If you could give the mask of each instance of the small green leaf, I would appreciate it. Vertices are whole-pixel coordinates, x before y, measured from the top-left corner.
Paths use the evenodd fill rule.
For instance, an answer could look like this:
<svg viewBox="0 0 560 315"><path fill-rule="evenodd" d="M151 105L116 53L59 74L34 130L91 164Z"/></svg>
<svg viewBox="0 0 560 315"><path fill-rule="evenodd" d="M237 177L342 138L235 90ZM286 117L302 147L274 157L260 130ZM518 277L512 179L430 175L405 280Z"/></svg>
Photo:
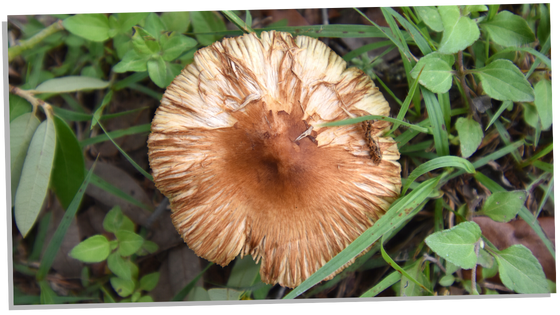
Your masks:
<svg viewBox="0 0 560 315"><path fill-rule="evenodd" d="M497 274L498 270L498 264L493 260L491 265L488 267L483 267L482 270L482 278L485 279L494 277ZM483 252L489 255L491 255L484 249L480 251L481 253Z"/></svg>
<svg viewBox="0 0 560 315"><path fill-rule="evenodd" d="M502 222L507 222L513 219L524 204L527 197L527 191L508 191L504 192L495 192L487 199L480 213L486 215L495 221Z"/></svg>
<svg viewBox="0 0 560 315"><path fill-rule="evenodd" d="M191 12L190 16L193 25L193 29L195 33L204 33L224 31L227 30L224 21L217 15L213 12L209 11L197 11L195 12ZM221 38L221 36L213 35L196 35L197 40L203 45L206 46L211 44Z"/></svg>
<svg viewBox="0 0 560 315"><path fill-rule="evenodd" d="M456 122L456 127L460 139L461 153L464 158L468 158L475 152L482 141L484 135L480 124L471 118L467 118L459 117Z"/></svg>
<svg viewBox="0 0 560 315"><path fill-rule="evenodd" d="M549 7L545 4L539 4L538 7L539 5L540 18L537 30L537 37L542 47L550 35L550 16Z"/></svg>
<svg viewBox="0 0 560 315"><path fill-rule="evenodd" d="M140 279L140 283L139 290L149 291L153 290L156 286L158 282L160 277L160 273L158 272L153 272L155 273L151 273L144 276Z"/></svg>
<svg viewBox="0 0 560 315"><path fill-rule="evenodd" d="M160 17L161 21L165 26L165 30L167 31L180 33L181 34L186 32L190 24L190 16L189 12L163 12Z"/></svg>
<svg viewBox="0 0 560 315"><path fill-rule="evenodd" d="M461 223L450 229L434 233L427 237L425 241L428 246L441 257L464 269L471 269L475 267L477 260L477 256L474 250L475 243L478 242L482 234L480 228L476 223L468 221Z"/></svg>
<svg viewBox="0 0 560 315"><path fill-rule="evenodd" d="M491 268L494 264L494 260L493 258L486 250L482 249L479 252L479 254L477 260L477 264L484 268Z"/></svg>
<svg viewBox="0 0 560 315"><path fill-rule="evenodd" d="M443 23L440 15L439 14L438 9L434 6L418 6L414 8L418 15L427 26L433 30L437 32L442 32L444 29Z"/></svg>
<svg viewBox="0 0 560 315"><path fill-rule="evenodd" d="M538 124L539 124L539 117L538 112L535 106L530 103L523 103L523 110L524 108L523 118L528 125L536 129Z"/></svg>
<svg viewBox="0 0 560 315"><path fill-rule="evenodd" d="M548 285L542 267L537 259L533 255L529 249L522 245L516 244L502 251L492 253L498 263L500 278L506 287L518 293L549 293Z"/></svg>
<svg viewBox="0 0 560 315"><path fill-rule="evenodd" d="M160 41L162 47L163 53L162 58L166 61L171 61L175 59L181 55L185 50L196 46L197 42L193 39L184 35L172 33L172 36L162 35Z"/></svg>
<svg viewBox="0 0 560 315"><path fill-rule="evenodd" d="M67 76L65 77L55 78L44 82L37 87L34 91L41 93L65 93L78 91L87 90L103 89L109 86L110 82L101 80L97 78L88 77L82 76Z"/></svg>
<svg viewBox="0 0 560 315"><path fill-rule="evenodd" d="M103 227L105 230L114 234L119 230L121 226L123 221L123 217L124 217L121 209L119 206L115 206L106 214L104 219L103 222Z"/></svg>
<svg viewBox="0 0 560 315"><path fill-rule="evenodd" d="M107 261L107 265L110 270L117 276L122 279L131 280L132 272L129 263L117 252L113 252L108 256Z"/></svg>
<svg viewBox="0 0 560 315"><path fill-rule="evenodd" d="M454 62L454 57L451 55L447 55L437 52L433 52L421 58L412 70L411 75L415 80L422 69L419 81L426 88L435 93L445 93L451 88L452 82L452 66Z"/></svg>
<svg viewBox="0 0 560 315"><path fill-rule="evenodd" d="M243 259L237 258L234 266L228 279L227 287L236 288L243 288L252 286L259 273L260 268L259 264L255 263L251 256L245 256Z"/></svg>
<svg viewBox="0 0 560 315"><path fill-rule="evenodd" d="M132 294L135 286L134 281L117 277L111 277L110 280L111 285L118 295L122 297L126 297Z"/></svg>
<svg viewBox="0 0 560 315"><path fill-rule="evenodd" d="M446 275L441 278L440 277L439 284L442 286L447 287L452 285L455 281L455 277L452 275Z"/></svg>
<svg viewBox="0 0 560 315"><path fill-rule="evenodd" d="M89 40L101 42L110 38L108 33L110 29L109 20L105 14L78 14L67 18L62 22L65 29L74 34Z"/></svg>
<svg viewBox="0 0 560 315"><path fill-rule="evenodd" d="M145 21L144 29L150 34L158 41L161 35L165 30L165 27L156 13L150 13L146 18L146 23Z"/></svg>
<svg viewBox="0 0 560 315"><path fill-rule="evenodd" d="M21 234L25 237L34 224L41 209L47 192L53 166L56 143L56 133L53 119L49 117L39 125L35 131L32 138L24 161L19 184L15 196L15 207L14 211L16 224Z"/></svg>
<svg viewBox="0 0 560 315"><path fill-rule="evenodd" d="M155 253L158 249L158 245L155 243L151 241L147 240L145 240L140 251L136 254L142 255L143 254L151 254Z"/></svg>
<svg viewBox="0 0 560 315"><path fill-rule="evenodd" d="M136 25L150 13L119 13L115 15L117 15L117 19L119 26L119 32L121 33L125 33L129 32L132 28L132 27Z"/></svg>
<svg viewBox="0 0 560 315"><path fill-rule="evenodd" d="M78 190L85 177L85 167L83 155L78 141L74 133L65 121L55 115L54 119L57 139L55 156L51 181L52 189L56 194L64 209L68 207Z"/></svg>
<svg viewBox="0 0 560 315"><path fill-rule="evenodd" d="M95 235L81 242L72 249L69 254L71 257L86 263L95 263L103 261L109 256L110 252L110 247L109 242L105 236L101 235Z"/></svg>
<svg viewBox="0 0 560 315"><path fill-rule="evenodd" d="M132 37L132 44L134 49L140 57L149 57L156 53L159 53L160 47L154 36L149 33L141 27L135 26L134 29L135 31Z"/></svg>
<svg viewBox="0 0 560 315"><path fill-rule="evenodd" d="M15 119L16 118L24 114L32 111L32 106L28 101L21 97L10 93L9 96L9 108L10 122L14 121Z"/></svg>
<svg viewBox="0 0 560 315"><path fill-rule="evenodd" d="M171 67L169 63L165 62L161 56L159 56L154 60L149 60L147 64L148 72L151 79L155 84L162 88L166 87L172 82L176 75Z"/></svg>
<svg viewBox="0 0 560 315"><path fill-rule="evenodd" d="M534 35L527 22L524 18L518 15L515 15L508 11L504 10L499 13L490 21L481 23L480 27L489 34L492 41L499 45L508 47L513 46L519 46L533 42L535 39Z"/></svg>
<svg viewBox="0 0 560 315"><path fill-rule="evenodd" d="M129 256L135 253L139 249L140 249L144 241L144 239L139 235L133 232L126 230L118 230L115 234L119 243L118 252L123 256Z"/></svg>
<svg viewBox="0 0 560 315"><path fill-rule="evenodd" d="M116 64L113 68L113 72L121 73L129 71L142 72L147 70L147 62L151 56L142 56L137 53L136 50L129 50L123 57L121 61Z"/></svg>
<svg viewBox="0 0 560 315"><path fill-rule="evenodd" d="M553 115L552 110L552 86L550 81L545 79L541 79L535 86L535 101L534 101L542 126L542 130L547 130L551 127Z"/></svg>
<svg viewBox="0 0 560 315"><path fill-rule="evenodd" d="M35 115L30 112L21 115L15 119L10 124L10 150L11 172L11 188L12 204L13 202L20 179L24 161L31 141L34 133L41 122L39 120Z"/></svg>
<svg viewBox="0 0 560 315"><path fill-rule="evenodd" d="M511 61L503 59L495 60L485 67L474 70L471 71L477 75L481 82L483 90L492 98L503 101L510 100L516 102L530 102L534 100L534 93L532 87L518 67L514 65Z"/></svg>
<svg viewBox="0 0 560 315"><path fill-rule="evenodd" d="M460 11L458 6L439 6L438 10L441 17L444 29L443 32L443 36L438 51L445 54L454 54L461 50L463 50L474 43L480 37L480 32L476 22L465 16L461 16Z"/></svg>

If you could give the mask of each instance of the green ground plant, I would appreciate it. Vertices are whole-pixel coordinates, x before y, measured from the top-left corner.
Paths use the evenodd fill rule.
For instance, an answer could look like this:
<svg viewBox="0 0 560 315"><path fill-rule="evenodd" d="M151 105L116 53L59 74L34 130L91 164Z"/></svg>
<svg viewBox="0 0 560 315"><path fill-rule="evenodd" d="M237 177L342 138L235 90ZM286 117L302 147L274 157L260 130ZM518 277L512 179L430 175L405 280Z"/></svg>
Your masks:
<svg viewBox="0 0 560 315"><path fill-rule="evenodd" d="M152 302L148 294L158 282L159 272L140 275L135 257L156 252L158 246L146 238L144 227L137 227L117 206L108 212L103 223L106 234L95 235L83 241L71 251L70 256L85 263L106 262L111 275L103 279L87 279L88 266L84 267L83 290L71 298L57 295L46 282L46 277L71 221L79 210L86 187L91 184L147 210L153 209L128 194L92 175L95 164L86 170L84 148L109 140L148 182L152 180L149 170L142 168L114 140L124 136L149 133L150 123L106 133L104 120L130 114L138 110L107 113L117 94L129 88L159 101L162 91L193 58L195 51L224 37L271 30L324 38L378 38L382 39L349 52L342 57L350 64L364 70L399 105L398 114L393 117L370 116L330 123L324 126L353 124L372 119L392 121L393 127L387 134L395 138L408 167L401 196L374 225L298 287L281 296L285 299L311 295L334 286L350 273L380 263L395 269L359 295L372 298L390 287L400 296L434 295L458 284L471 294L497 294L496 290L480 286L483 280L497 275L510 293L555 293L555 284L547 279L540 263L528 247L518 244L500 250L484 237L473 217L486 216L497 222L509 222L517 217L525 221L538 236L555 260L554 247L537 221L547 202L553 203L552 124L551 45L549 4L516 5L517 12L511 12L497 5L434 6L394 8L380 8L388 27L380 26L356 9L370 25L333 24L305 26L286 26L282 21L264 28L254 28L250 11L90 14L56 15L53 23L46 27L32 16L18 26L20 39L8 49L10 63L23 64L21 82L10 85L10 149L13 220L21 236L32 244L42 241L36 232L47 194L53 192L66 212L36 269L15 263L15 269L35 277L41 293L37 299L16 291L16 300L23 304L73 303L102 297L105 302ZM174 297L174 301L184 300L265 299L273 289L259 280L258 267L249 259L237 259L225 285L207 290L196 284L210 265ZM432 213L433 225L424 242L420 242L412 258L403 263L396 263L384 246L421 211ZM403 101L391 91L376 70L384 55L396 49L400 55L409 89ZM527 173L524 188L505 187L481 171L498 160L513 162L516 171ZM449 201L448 188L460 179L477 186L482 192L477 204L462 200ZM88 93L93 90L101 96L93 109L87 110L73 97L77 92ZM344 272L327 282L316 284L373 244L371 249ZM65 51L63 61L45 68L45 58L62 47ZM78 135L72 125L87 123L90 133ZM523 122L524 132L511 133L513 119ZM481 150L482 145L499 138L495 151ZM63 99L69 110L49 103L55 97ZM367 52L384 47L385 52L371 59ZM461 276L461 270L470 270L470 281ZM238 29L227 30L227 19ZM104 287L108 282L118 297ZM477 265L482 272L482 279L476 275ZM452 93L459 94L458 101L453 101Z"/></svg>

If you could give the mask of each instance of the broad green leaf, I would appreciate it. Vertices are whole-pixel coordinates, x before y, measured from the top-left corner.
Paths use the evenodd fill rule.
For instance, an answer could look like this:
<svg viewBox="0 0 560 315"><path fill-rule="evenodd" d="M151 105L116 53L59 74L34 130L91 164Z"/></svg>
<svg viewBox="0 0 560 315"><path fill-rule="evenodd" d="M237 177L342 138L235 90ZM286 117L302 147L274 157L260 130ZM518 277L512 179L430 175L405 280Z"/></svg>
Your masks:
<svg viewBox="0 0 560 315"><path fill-rule="evenodd" d="M165 34L161 36L160 41L162 48L163 53L162 58L166 61L171 61L175 59L181 55L185 50L193 47L197 44L196 40L181 34L172 33L172 35L168 36Z"/></svg>
<svg viewBox="0 0 560 315"><path fill-rule="evenodd" d="M511 61L503 59L499 59L493 61L485 67L474 70L471 72L477 75L481 82L483 90L491 97L498 100L505 101L510 100L516 102L530 102L534 100L534 93L532 87L518 67L514 65Z"/></svg>
<svg viewBox="0 0 560 315"><path fill-rule="evenodd" d="M159 52L160 47L155 37L141 27L135 26L134 29L134 34L132 37L132 45L134 49L140 57L145 57L149 58L154 54Z"/></svg>
<svg viewBox="0 0 560 315"><path fill-rule="evenodd" d="M192 293L189 297L189 301L210 301L210 298L208 292L204 288L200 287L195 287Z"/></svg>
<svg viewBox="0 0 560 315"><path fill-rule="evenodd" d="M530 103L523 103L523 107L524 111L523 114L523 118L528 125L536 129L539 123L539 117L538 112L536 106L535 106Z"/></svg>
<svg viewBox="0 0 560 315"><path fill-rule="evenodd" d="M226 27L224 21L217 15L213 12L207 11L197 11L190 13L190 17L193 25L193 29L195 33L206 33L220 31L225 31ZM215 35L196 35L197 40L203 45L207 46L220 39L223 36Z"/></svg>
<svg viewBox="0 0 560 315"><path fill-rule="evenodd" d="M56 133L53 119L49 118L38 126L32 138L24 161L20 180L15 197L15 209L14 209L16 224L21 234L25 237L32 227L35 222L40 211L47 193L52 170L56 143Z"/></svg>
<svg viewBox="0 0 560 315"><path fill-rule="evenodd" d="M434 93L445 93L451 88L452 82L452 66L454 62L454 57L451 55L447 55L437 52L433 52L421 58L412 70L411 75L415 80L422 69L422 72L419 79L419 83Z"/></svg>
<svg viewBox="0 0 560 315"><path fill-rule="evenodd" d="M132 28L132 27L137 25L140 21L146 17L150 13L117 13L117 19L119 26L119 32L121 33L125 33L129 32Z"/></svg>
<svg viewBox="0 0 560 315"><path fill-rule="evenodd" d="M245 256L243 259L237 258L234 266L228 279L227 287L234 288L244 288L252 286L259 273L260 265L255 263L251 256Z"/></svg>
<svg viewBox="0 0 560 315"><path fill-rule="evenodd" d="M162 88L166 87L174 80L175 76L171 68L168 63L166 63L162 57L158 56L155 60L149 60L147 64L148 73L152 81L157 85Z"/></svg>
<svg viewBox="0 0 560 315"><path fill-rule="evenodd" d="M524 18L518 15L515 15L508 11L503 10L499 13L490 21L484 22L480 24L481 28L488 33L492 41L499 45L508 47L513 46L519 46L533 42L535 39L534 35L527 22Z"/></svg>
<svg viewBox="0 0 560 315"><path fill-rule="evenodd" d="M215 289L210 289L209 288L208 293L210 300L214 301L231 300L239 300L243 292L232 289L226 288L213 288Z"/></svg>
<svg viewBox="0 0 560 315"><path fill-rule="evenodd" d="M123 256L129 256L133 254L140 249L144 241L144 239L139 235L133 232L126 230L121 229L115 233L116 236L119 243L118 252Z"/></svg>
<svg viewBox="0 0 560 315"><path fill-rule="evenodd" d="M19 183L25 158L32 138L37 128L41 123L37 117L33 113L29 112L19 116L10 123L10 150L11 172L11 202L14 203L16 191Z"/></svg>
<svg viewBox="0 0 560 315"><path fill-rule="evenodd" d="M486 215L495 221L502 222L508 222L514 218L524 204L527 197L527 191L507 191L505 192L496 192L489 196L484 205L480 213Z"/></svg>
<svg viewBox="0 0 560 315"><path fill-rule="evenodd" d="M190 16L189 12L163 12L160 17L161 21L165 26L165 30L172 32L177 32L181 34L186 32L190 24Z"/></svg>
<svg viewBox="0 0 560 315"><path fill-rule="evenodd" d="M109 256L110 252L110 247L109 242L105 236L101 235L94 235L85 240L81 242L72 249L69 254L72 258L88 263L95 263L103 261Z"/></svg>
<svg viewBox="0 0 560 315"><path fill-rule="evenodd" d="M135 286L134 281L117 277L111 277L110 280L111 285L117 294L122 297L126 297L132 294Z"/></svg>
<svg viewBox="0 0 560 315"><path fill-rule="evenodd" d="M78 14L67 18L62 22L65 29L74 34L89 40L101 42L110 38L108 33L110 29L109 20L104 14Z"/></svg>
<svg viewBox="0 0 560 315"><path fill-rule="evenodd" d="M105 230L114 234L120 229L122 224L124 215L123 214L121 209L119 206L115 206L106 214L104 219L103 222L103 227Z"/></svg>
<svg viewBox="0 0 560 315"><path fill-rule="evenodd" d="M444 115L442 107L439 102L434 93L428 90L421 86L420 88L425 104L428 113L428 117L430 122L432 126L432 130L436 151L438 156L445 156L449 155L449 149L448 132L446 126Z"/></svg>
<svg viewBox="0 0 560 315"><path fill-rule="evenodd" d="M496 261L495 260L491 261L493 262L488 268L484 267L482 269L482 278L485 279L494 277L497 274L498 270L498 265ZM492 255L489 253L484 249L480 251L481 253L483 252L489 255Z"/></svg>
<svg viewBox="0 0 560 315"><path fill-rule="evenodd" d="M158 272L153 272L155 273L151 273L144 276L140 279L140 283L139 290L149 291L153 290L156 286L158 282L160 277L160 273Z"/></svg>
<svg viewBox="0 0 560 315"><path fill-rule="evenodd" d="M433 30L437 32L443 32L444 28L442 20L437 8L433 6L418 6L414 8L418 15L427 26Z"/></svg>
<svg viewBox="0 0 560 315"><path fill-rule="evenodd" d="M57 297L56 293L53 291L49 284L47 280L45 279L46 280L39 281L40 293L40 303L43 304L53 304L57 303L55 301Z"/></svg>
<svg viewBox="0 0 560 315"><path fill-rule="evenodd" d="M442 286L447 287L452 285L455 281L455 276L451 275L444 275L441 279L440 277L439 284Z"/></svg>
<svg viewBox="0 0 560 315"><path fill-rule="evenodd" d="M539 4L538 7L539 5L540 18L537 30L537 37L542 47L550 35L550 14L549 7L545 4Z"/></svg>
<svg viewBox="0 0 560 315"><path fill-rule="evenodd" d="M438 11L441 17L444 29L443 32L443 36L438 51L445 54L454 54L461 50L463 50L474 43L480 37L480 32L476 22L465 16L461 16L460 11L458 6L439 6Z"/></svg>
<svg viewBox="0 0 560 315"><path fill-rule="evenodd" d="M118 34L112 39L113 43L113 47L116 49L118 59L122 60L126 54L127 53L132 50L133 50L133 46L131 36L126 34Z"/></svg>
<svg viewBox="0 0 560 315"><path fill-rule="evenodd" d="M21 97L11 93L9 95L9 116L10 122L14 121L16 118L24 114L32 111L32 105L26 100Z"/></svg>
<svg viewBox="0 0 560 315"><path fill-rule="evenodd" d="M485 250L480 248L479 253L477 260L477 265L479 265L484 268L490 268L494 265L494 258Z"/></svg>
<svg viewBox="0 0 560 315"><path fill-rule="evenodd" d="M78 190L85 177L84 167L85 167L82 151L78 141L72 129L67 125L65 121L55 115L54 119L56 132L56 148L52 175L51 176L51 185L59 200L64 209L68 207Z"/></svg>
<svg viewBox="0 0 560 315"><path fill-rule="evenodd" d="M55 78L44 82L37 87L34 91L41 93L65 93L78 91L87 90L103 89L109 86L110 82L101 80L97 78L88 77L82 76L67 76L65 77Z"/></svg>
<svg viewBox="0 0 560 315"><path fill-rule="evenodd" d="M456 122L456 127L460 140L461 153L464 158L468 158L475 152L482 141L484 135L480 124L471 118L467 118L459 117Z"/></svg>
<svg viewBox="0 0 560 315"><path fill-rule="evenodd" d="M120 278L128 280L132 280L132 271L128 262L117 252L112 252L107 258L107 266L114 274Z"/></svg>
<svg viewBox="0 0 560 315"><path fill-rule="evenodd" d="M464 269L471 269L475 267L477 260L477 256L474 250L475 243L479 241L482 235L480 228L476 223L468 221L461 223L450 229L434 233L427 237L425 241L428 246L441 257Z"/></svg>
<svg viewBox="0 0 560 315"><path fill-rule="evenodd" d="M516 244L504 250L492 253L498 263L500 278L506 287L518 293L549 293L548 286L542 267L537 259L533 255L529 249L522 245Z"/></svg>
<svg viewBox="0 0 560 315"><path fill-rule="evenodd" d="M158 41L161 35L165 30L165 26L161 21L159 17L156 13L150 13L146 18L146 23L145 21L144 29L150 34Z"/></svg>
<svg viewBox="0 0 560 315"><path fill-rule="evenodd" d="M552 88L551 81L545 79L541 79L535 86L535 101L534 101L542 126L542 130L547 130L551 127L553 115L552 110Z"/></svg>
<svg viewBox="0 0 560 315"><path fill-rule="evenodd" d="M129 71L142 72L147 70L147 62L151 56L142 56L138 54L136 50L129 50L123 57L121 61L116 64L113 68L113 72L121 73Z"/></svg>

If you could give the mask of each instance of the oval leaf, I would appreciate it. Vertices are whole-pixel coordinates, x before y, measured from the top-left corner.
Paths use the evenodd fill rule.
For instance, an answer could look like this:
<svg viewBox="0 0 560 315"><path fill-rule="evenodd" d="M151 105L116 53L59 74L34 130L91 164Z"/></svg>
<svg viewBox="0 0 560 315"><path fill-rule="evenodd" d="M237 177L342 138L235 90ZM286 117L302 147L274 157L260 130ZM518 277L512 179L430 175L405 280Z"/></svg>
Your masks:
<svg viewBox="0 0 560 315"><path fill-rule="evenodd" d="M109 242L105 236L101 235L95 235L78 244L70 251L69 255L74 258L87 263L95 263L103 261L109 256L110 251L110 247Z"/></svg>
<svg viewBox="0 0 560 315"><path fill-rule="evenodd" d="M493 254L498 263L499 272L500 278L506 287L519 293L549 293L548 286L542 267L539 262L533 255L529 249L522 245L516 244L502 251L497 252Z"/></svg>
<svg viewBox="0 0 560 315"><path fill-rule="evenodd" d="M552 110L552 88L550 80L543 79L535 85L535 103L537 111L541 121L542 130L547 130L551 127L553 115Z"/></svg>
<svg viewBox="0 0 560 315"><path fill-rule="evenodd" d="M479 123L474 120L470 118L465 118L461 117L457 119L456 126L460 140L461 153L464 158L468 158L475 152L482 141L484 135L481 127Z"/></svg>
<svg viewBox="0 0 560 315"><path fill-rule="evenodd" d="M139 235L133 232L126 230L118 230L115 234L119 243L119 253L123 256L129 256L133 254L140 249L144 241L144 239Z"/></svg>
<svg viewBox="0 0 560 315"><path fill-rule="evenodd" d="M24 161L33 135L40 123L39 119L31 113L26 113L13 120L10 124L10 150L11 172L11 189L12 203L13 203L17 188L19 183Z"/></svg>
<svg viewBox="0 0 560 315"><path fill-rule="evenodd" d="M56 142L56 137L54 123L52 118L48 118L38 126L32 138L24 161L20 180L15 197L15 209L14 209L16 224L21 234L25 237L35 222L40 211L46 195L53 165Z"/></svg>
<svg viewBox="0 0 560 315"><path fill-rule="evenodd" d="M534 93L532 87L518 67L514 65L511 61L503 59L499 59L492 62L485 67L471 71L478 76L481 82L484 92L494 99L503 101L510 100L516 102L529 102L534 100Z"/></svg>
<svg viewBox="0 0 560 315"><path fill-rule="evenodd" d="M504 192L495 192L487 199L480 213L486 215L495 221L502 222L507 222L513 219L524 205L527 198L527 191L508 191Z"/></svg>
<svg viewBox="0 0 560 315"><path fill-rule="evenodd" d="M507 47L514 46L519 46L533 42L535 37L526 20L520 16L512 14L511 12L503 10L490 21L479 24L483 30L487 32L490 37L496 44Z"/></svg>
<svg viewBox="0 0 560 315"><path fill-rule="evenodd" d="M480 37L480 31L476 22L470 19L469 17L461 16L460 11L458 6L439 6L438 10L441 17L444 29L443 32L443 36L438 51L445 54L454 54L461 50L463 50L474 43Z"/></svg>
<svg viewBox="0 0 560 315"><path fill-rule="evenodd" d="M433 52L421 58L412 70L411 75L415 80L422 69L422 72L419 79L420 84L435 93L446 93L451 88L452 82L452 65L454 61L454 57L451 55L447 55L436 52Z"/></svg>
<svg viewBox="0 0 560 315"><path fill-rule="evenodd" d="M444 30L443 23L437 8L433 6L419 6L414 8L419 16L426 25L436 32L440 32Z"/></svg>
<svg viewBox="0 0 560 315"><path fill-rule="evenodd" d="M149 291L153 290L156 286L158 282L160 277L160 273L158 272L153 272L155 273L151 273L144 276L140 279L140 285L139 289L142 290Z"/></svg>
<svg viewBox="0 0 560 315"><path fill-rule="evenodd" d="M134 291L134 287L135 287L134 281L121 278L117 277L113 277L110 279L111 285L118 295L122 297L126 297L130 295Z"/></svg>
<svg viewBox="0 0 560 315"><path fill-rule="evenodd" d="M110 270L116 275L120 278L126 279L127 280L131 280L132 272L130 265L118 252L113 252L108 256L107 261L107 265Z"/></svg>
<svg viewBox="0 0 560 315"><path fill-rule="evenodd" d="M190 13L191 20L193 25L193 29L195 33L204 33L224 31L227 30L224 21L217 16L214 12L206 11L196 11ZM207 46L220 39L222 36L212 35L196 35L197 40L203 45Z"/></svg>
<svg viewBox="0 0 560 315"><path fill-rule="evenodd" d="M109 19L103 14L79 14L67 18L63 21L63 25L65 29L74 34L82 37L92 41L96 41L101 42L107 40L109 37L109 29L110 31Z"/></svg>
<svg viewBox="0 0 560 315"><path fill-rule="evenodd" d="M468 222L464 222L450 229L434 233L427 237L425 241L428 246L441 257L458 266L464 269L470 269L474 268L477 262L477 256L474 250L475 243L478 242L482 234L479 225L470 221Z"/></svg>
<svg viewBox="0 0 560 315"><path fill-rule="evenodd" d="M103 89L109 86L109 82L101 80L97 78L90 77L84 76L68 76L64 77L56 78L45 81L35 89L36 92L43 93L65 93L86 90Z"/></svg>
<svg viewBox="0 0 560 315"><path fill-rule="evenodd" d="M81 185L85 177L85 167L83 155L78 141L74 133L64 120L56 116L54 118L56 133L56 145L55 156L51 181L52 187L64 209L66 209Z"/></svg>
<svg viewBox="0 0 560 315"><path fill-rule="evenodd" d="M107 231L112 233L116 233L120 228L122 224L123 220L123 214L121 209L119 206L115 206L107 213L103 221L103 228Z"/></svg>

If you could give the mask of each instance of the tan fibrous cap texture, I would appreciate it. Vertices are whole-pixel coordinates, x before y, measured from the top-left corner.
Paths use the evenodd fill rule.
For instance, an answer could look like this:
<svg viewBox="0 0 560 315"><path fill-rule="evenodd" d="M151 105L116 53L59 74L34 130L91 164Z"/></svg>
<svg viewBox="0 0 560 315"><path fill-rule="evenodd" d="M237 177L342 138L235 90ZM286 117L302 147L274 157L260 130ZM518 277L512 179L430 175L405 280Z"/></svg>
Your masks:
<svg viewBox="0 0 560 315"><path fill-rule="evenodd" d="M346 68L346 62L318 40L304 36L292 37L289 33L263 32L260 39L254 34L225 39L197 52L194 59L168 87L152 122L152 131L148 141L150 163L157 188L170 199L173 224L188 245L198 255L224 267L239 255L250 255L257 261L261 261L261 279L267 283L291 287L297 286L347 246L384 214L400 193L401 183L398 147L392 138L380 137L391 125L385 121L374 121L369 129L376 140L381 157L380 164L372 161L363 126L359 124L334 127L319 127L321 123L368 115L389 115L389 105L368 76L356 68ZM353 260L325 279L329 279L353 262ZM308 129L308 135L295 142Z"/></svg>

